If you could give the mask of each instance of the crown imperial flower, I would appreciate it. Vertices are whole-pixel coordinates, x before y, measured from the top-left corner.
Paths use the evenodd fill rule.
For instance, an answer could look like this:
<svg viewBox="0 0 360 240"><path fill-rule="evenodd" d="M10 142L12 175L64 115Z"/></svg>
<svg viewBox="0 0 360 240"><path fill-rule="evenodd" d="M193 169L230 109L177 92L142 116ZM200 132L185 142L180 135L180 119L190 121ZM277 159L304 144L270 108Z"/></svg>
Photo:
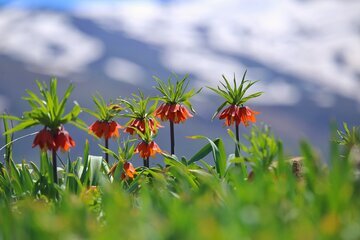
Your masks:
<svg viewBox="0 0 360 240"><path fill-rule="evenodd" d="M176 104L164 103L156 110L155 115L163 121L167 121L168 120L173 122L177 124L185 122L187 119L193 117L193 116L186 108L186 107L180 104Z"/></svg>
<svg viewBox="0 0 360 240"><path fill-rule="evenodd" d="M35 137L32 147L35 148L33 147L39 146L42 151L53 150L57 151L59 149L64 152L68 152L71 147L75 147L75 142L71 137L67 131L62 126L53 133L50 129L45 128L38 132Z"/></svg>
<svg viewBox="0 0 360 240"><path fill-rule="evenodd" d="M132 163L129 162L125 162L123 166L123 173L121 174L121 178L122 180L133 179L136 172L135 168L133 167Z"/></svg>
<svg viewBox="0 0 360 240"><path fill-rule="evenodd" d="M201 91L200 88L197 92L193 89L187 92L186 91L189 82L187 82L188 74L183 79L177 80L175 84L171 84L171 76L165 84L160 78L154 77L155 81L159 84L155 88L163 95L157 98L164 103L157 108L155 115L163 121L169 121L177 124L185 122L189 118L194 116L188 111L187 107L193 112L195 112L190 102L190 98L192 97ZM175 75L176 79L178 77Z"/></svg>
<svg viewBox="0 0 360 240"><path fill-rule="evenodd" d="M124 132L126 132L130 134L130 135L134 135L136 132L135 128L136 129L142 133L145 133L145 119L140 119L136 118L136 119L131 120L127 127L125 128ZM152 118L148 118L147 121L148 127L149 127L152 134L157 134L158 130L159 127L163 127L162 126L156 119Z"/></svg>
<svg viewBox="0 0 360 240"><path fill-rule="evenodd" d="M56 132L54 139L55 143L55 147L54 150L56 151L60 148L61 151L66 152L72 147L75 147L75 142L67 131L62 127Z"/></svg>
<svg viewBox="0 0 360 240"><path fill-rule="evenodd" d="M134 153L139 153L140 156L144 159L151 157L153 157L154 158L157 153L162 153L162 151L158 145L153 141L152 141L148 143L145 141L143 141L139 143L135 149Z"/></svg>
<svg viewBox="0 0 360 240"><path fill-rule="evenodd" d="M114 121L108 121L110 122L97 120L89 127L89 131L95 134L97 137L106 139L113 138L118 138L119 136L119 129L123 127L116 122Z"/></svg>
<svg viewBox="0 0 360 240"><path fill-rule="evenodd" d="M40 130L36 135L32 145L33 148L37 146L39 146L42 151L53 150L55 147L55 142L53 137L51 131L46 128Z"/></svg>
<svg viewBox="0 0 360 240"><path fill-rule="evenodd" d="M230 126L235 123L237 127L241 123L248 127L249 122L256 122L256 117L254 116L260 113L255 111L244 105L247 101L253 98L260 96L263 92L256 92L247 96L244 95L250 87L258 81L253 81L245 80L246 74L246 70L239 86L237 84L235 75L233 81L233 86L231 86L229 82L223 74L224 83L221 82L222 88L219 85L217 88L207 87L225 99L226 100L222 103L214 114L212 118L219 116L219 120L225 119L225 125ZM223 110L222 110L226 105L231 105ZM219 114L220 110L222 112Z"/></svg>
<svg viewBox="0 0 360 240"><path fill-rule="evenodd" d="M243 122L244 126L248 126L250 124L247 122L256 122L256 117L254 116L260 113L252 110L248 107L247 106L243 107L239 107L235 105L231 105L225 109L220 113L219 118L220 120L225 119L225 123L223 123L227 126L230 126L234 124L238 125Z"/></svg>

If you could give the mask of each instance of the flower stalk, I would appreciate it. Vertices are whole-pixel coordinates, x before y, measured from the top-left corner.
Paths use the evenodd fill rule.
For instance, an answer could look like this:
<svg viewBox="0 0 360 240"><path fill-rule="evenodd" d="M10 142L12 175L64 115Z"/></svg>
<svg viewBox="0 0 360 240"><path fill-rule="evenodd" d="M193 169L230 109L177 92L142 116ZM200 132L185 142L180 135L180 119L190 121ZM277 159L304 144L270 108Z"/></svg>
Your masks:
<svg viewBox="0 0 360 240"><path fill-rule="evenodd" d="M55 149L53 149L52 152L52 159L53 173L53 177L54 183L57 183L58 182L57 169L57 154Z"/></svg>
<svg viewBox="0 0 360 240"><path fill-rule="evenodd" d="M195 112L190 102L190 98L200 92L201 90L196 91L192 89L187 92L186 91L189 82L187 81L188 75L185 75L184 79L179 80L175 74L176 82L174 85L171 80L171 75L168 79L167 83L156 77L154 78L158 85L155 88L163 95L157 97L158 100L163 102L157 109L155 112L156 117L160 118L162 122L163 121L170 121L170 138L171 148L170 150L171 154L175 154L175 141L174 124L184 123L188 119L194 116L188 111L187 106L194 114Z"/></svg>
<svg viewBox="0 0 360 240"><path fill-rule="evenodd" d="M171 142L170 140L171 146L171 155L175 154L175 143L174 128L174 122L172 121L170 121L170 138Z"/></svg>

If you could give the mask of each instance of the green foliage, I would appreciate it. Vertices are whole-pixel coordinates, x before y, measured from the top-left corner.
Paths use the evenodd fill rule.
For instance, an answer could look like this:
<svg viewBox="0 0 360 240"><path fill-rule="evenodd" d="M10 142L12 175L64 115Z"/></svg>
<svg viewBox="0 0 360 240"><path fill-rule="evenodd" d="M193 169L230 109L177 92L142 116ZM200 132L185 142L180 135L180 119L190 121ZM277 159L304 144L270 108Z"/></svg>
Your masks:
<svg viewBox="0 0 360 240"><path fill-rule="evenodd" d="M172 82L172 76L169 77L167 83L158 78L159 77L154 76L154 78L158 85L155 87L162 95L161 97L157 97L157 99L166 103L173 104L180 104L182 103L188 107L189 107L192 112L195 112L191 104L190 99L192 97L197 94L201 91L201 87L199 90L192 89L187 92L186 92L189 82L188 80L187 82L188 75L185 75L180 81L178 77L178 76L174 74L175 79L176 77L176 82L174 85Z"/></svg>
<svg viewBox="0 0 360 240"><path fill-rule="evenodd" d="M241 149L247 154L246 161L250 163L251 167L257 170L266 171L271 165L274 161L278 159L280 153L279 149L279 145L282 143L278 140L277 140L271 132L269 126L264 125L260 128L254 125L249 134L244 138L248 141L248 145L244 144L241 144Z"/></svg>
<svg viewBox="0 0 360 240"><path fill-rule="evenodd" d="M39 165L24 161L18 164L12 159L12 139L9 134L5 136L5 154L6 166L0 163L0 239L192 239L360 239L360 181L358 176L359 166L359 127L350 129L344 124L345 132L339 132L340 141L331 141L329 166L325 164L309 143L301 141L300 148L301 156L289 159L284 156L281 141L275 137L267 126L255 127L245 137L247 144L240 144L229 130L229 134L245 154L227 154L225 145L221 138L212 139L202 136L193 136L192 139L205 140L206 144L191 156L180 157L162 153L165 165L148 168L138 167L133 177L123 178L125 165L133 156L134 146L130 140L120 143L117 153L101 145L102 150L117 160L111 169L101 156L91 156L88 141L84 145L82 157L72 158L68 157L66 166L56 169L59 174L59 182L54 181L53 165L46 152L41 152ZM56 95L56 82L52 81L48 90L46 85L38 84L43 98L38 98L30 91L27 99L33 108L38 107L40 111L28 112L27 117L40 124L50 121L62 124L62 120L76 121L71 117L63 117L66 100L59 101ZM10 133L35 122L2 114L5 131ZM108 107L103 100L96 99L100 118L114 117L119 106ZM159 88L171 97L184 95L184 78L174 87L159 84ZM242 83L245 87L241 90L235 85L235 91L243 93L250 83L246 83L244 74ZM14 130L10 128L9 120L17 120L21 122ZM72 87L68 87L64 99L70 95ZM50 113L46 117L36 118L46 112ZM75 106L74 116L78 114Z"/></svg>
<svg viewBox="0 0 360 240"><path fill-rule="evenodd" d="M127 99L119 99L120 103L126 106L127 111L128 112L121 115L125 117L133 119L147 119L151 118L157 106L157 101L154 101L152 105L149 108L148 106L151 100L148 96L145 98L144 94L140 91L139 90L139 95L133 94L132 93L133 98Z"/></svg>
<svg viewBox="0 0 360 240"><path fill-rule="evenodd" d="M96 109L95 111L85 108L81 109L93 116L97 119L103 121L108 122L115 118L122 109L120 106L111 102L108 104L101 95L97 94L99 95L93 96L93 101L95 105Z"/></svg>
<svg viewBox="0 0 360 240"><path fill-rule="evenodd" d="M58 129L62 124L70 123L83 129L85 124L77 117L81 113L81 109L77 102L74 102L74 107L66 115L65 112L67 102L74 88L75 87L71 83L60 100L57 93L57 78L51 78L49 87L44 81L43 83L36 81L41 96L39 96L30 90L26 90L28 96L22 98L27 101L30 106L31 110L24 112L22 118L18 118L13 116L9 116L5 114L1 115L1 118L19 121L19 124L5 132L5 134L9 134L37 125L45 126L52 130Z"/></svg>
<svg viewBox="0 0 360 240"><path fill-rule="evenodd" d="M284 159L280 142L273 135L267 127L254 127L247 137L249 144L244 150L247 156L239 159L226 155L225 147L221 139L212 140L202 136L196 136L192 138L207 140L206 145L191 157L178 159L175 155L164 155L165 167L158 166L148 169L138 168L136 177L129 181L120 181L108 176L109 169L100 157L89 155L89 145L85 144L83 157L67 164L58 185L53 183L51 164L46 154L42 154L39 170L34 163L17 165L12 162L9 171L2 167L0 177L0 239L39 239L48 238L55 239L72 238L105 239L120 237L126 239L171 239L175 238L188 239L236 239L243 238L266 239L276 239L280 236L285 239L358 239L360 235L360 215L357 210L360 206L360 184L354 174L354 166L336 151L332 151L332 164L331 168L325 168L310 145L304 142L301 146L304 171L303 177L297 178L291 170L291 166L281 163ZM249 181L237 164L243 158L242 165L249 163L256 172L253 180ZM120 160L129 156L124 155L123 149L131 149L131 145L122 147L118 154L113 154ZM213 155L214 165L203 161L207 155ZM276 174L268 168L278 161ZM340 148L334 141L332 148Z"/></svg>

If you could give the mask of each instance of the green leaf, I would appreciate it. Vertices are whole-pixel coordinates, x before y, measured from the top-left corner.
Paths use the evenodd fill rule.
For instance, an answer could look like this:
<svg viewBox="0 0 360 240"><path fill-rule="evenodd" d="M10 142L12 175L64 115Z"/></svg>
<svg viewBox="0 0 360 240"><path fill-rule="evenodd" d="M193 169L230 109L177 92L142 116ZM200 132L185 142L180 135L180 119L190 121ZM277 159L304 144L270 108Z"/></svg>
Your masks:
<svg viewBox="0 0 360 240"><path fill-rule="evenodd" d="M36 120L28 119L29 120L24 120L19 124L14 127L15 128L10 129L2 134L5 134L3 135L11 134L18 131L31 127L40 123Z"/></svg>
<svg viewBox="0 0 360 240"><path fill-rule="evenodd" d="M59 119L64 113L65 109L65 108L67 101L71 94L74 88L74 85L72 84L70 84L65 92L61 102L60 103L58 107L57 113L56 114ZM78 106L77 103L76 105ZM81 112L81 109L80 110Z"/></svg>
<svg viewBox="0 0 360 240"><path fill-rule="evenodd" d="M90 169L89 167L90 175L90 184L91 186L95 186L98 185L100 179L102 163L103 160L101 156L97 156L89 155L89 159Z"/></svg>
<svg viewBox="0 0 360 240"><path fill-rule="evenodd" d="M84 161L82 173L80 179L81 183L84 184L86 177L87 173L88 175L89 161L89 143L87 139L86 138L83 154L83 161Z"/></svg>
<svg viewBox="0 0 360 240"><path fill-rule="evenodd" d="M208 141L209 142L209 146L207 145L200 150L194 157L189 160L189 164L193 163L195 159L196 160L200 160L199 157L205 157L209 152L210 149L213 154L213 158L215 163L216 170L220 177L221 178L225 176L227 164L227 159L224 145L222 140L218 138L213 141L206 137L202 136L193 136L190 138L197 139L204 139Z"/></svg>

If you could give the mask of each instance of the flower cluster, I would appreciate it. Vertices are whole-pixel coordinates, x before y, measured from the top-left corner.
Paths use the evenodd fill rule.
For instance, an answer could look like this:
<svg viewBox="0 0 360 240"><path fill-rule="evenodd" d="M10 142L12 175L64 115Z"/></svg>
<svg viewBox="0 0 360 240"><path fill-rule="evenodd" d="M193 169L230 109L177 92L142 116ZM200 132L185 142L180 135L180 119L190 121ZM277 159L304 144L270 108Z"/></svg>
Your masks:
<svg viewBox="0 0 360 240"><path fill-rule="evenodd" d="M168 103L162 103L159 108L156 110L155 115L163 121L168 121L168 120L176 124L185 122L187 119L193 117L193 115L189 112L185 106L178 103L174 104Z"/></svg>
<svg viewBox="0 0 360 240"><path fill-rule="evenodd" d="M122 128L123 127L116 122L114 121L108 121L110 122L105 121L97 120L89 127L90 132L94 133L97 137L106 139L113 138L117 138L119 137L119 133L118 129Z"/></svg>
<svg viewBox="0 0 360 240"><path fill-rule="evenodd" d="M145 120L145 118L136 118L130 121L130 122L125 129L124 132L128 133L131 135L137 134L136 133L136 129L142 133L145 133L146 125L147 124L150 129L151 133L156 135L158 131L158 127L159 128L163 126L154 118L149 118Z"/></svg>
<svg viewBox="0 0 360 240"><path fill-rule="evenodd" d="M125 131L131 135L137 134L140 139L140 141L135 149L134 153L139 153L140 157L142 157L146 162L150 156L153 157L158 153L162 152L158 145L154 142L154 138L155 138L158 132L158 128L162 127L156 119L154 115L155 110L157 105L157 101L153 101L153 103L149 108L149 104L152 100L148 97L146 99L144 95L140 90L139 95L133 94L133 98L127 100L123 99L119 101L127 107L128 113L123 114L122 116L130 118L130 121L126 125Z"/></svg>
<svg viewBox="0 0 360 240"><path fill-rule="evenodd" d="M254 116L260 113L255 111L254 111L249 108L250 107L244 106L246 107L242 106L240 107L235 105L231 105L225 109L220 113L219 118L220 120L225 119L225 125L227 126L231 126L234 122L237 126L238 125L243 122L244 126L248 126L250 124L247 122L256 122L256 117Z"/></svg>
<svg viewBox="0 0 360 240"><path fill-rule="evenodd" d="M150 157L154 157L157 153L162 153L162 151L157 144L153 141L148 142L144 141L141 141L137 146L135 149L134 153L139 153L140 156L144 159L146 159Z"/></svg>
<svg viewBox="0 0 360 240"><path fill-rule="evenodd" d="M60 128L53 132L49 129L45 128L38 132L35 137L32 147L35 148L33 147L39 146L42 151L46 151L48 150L53 151L53 150L57 151L60 147L60 150L65 152L69 150L71 147L75 147L75 142L71 137L67 131L61 126Z"/></svg>

